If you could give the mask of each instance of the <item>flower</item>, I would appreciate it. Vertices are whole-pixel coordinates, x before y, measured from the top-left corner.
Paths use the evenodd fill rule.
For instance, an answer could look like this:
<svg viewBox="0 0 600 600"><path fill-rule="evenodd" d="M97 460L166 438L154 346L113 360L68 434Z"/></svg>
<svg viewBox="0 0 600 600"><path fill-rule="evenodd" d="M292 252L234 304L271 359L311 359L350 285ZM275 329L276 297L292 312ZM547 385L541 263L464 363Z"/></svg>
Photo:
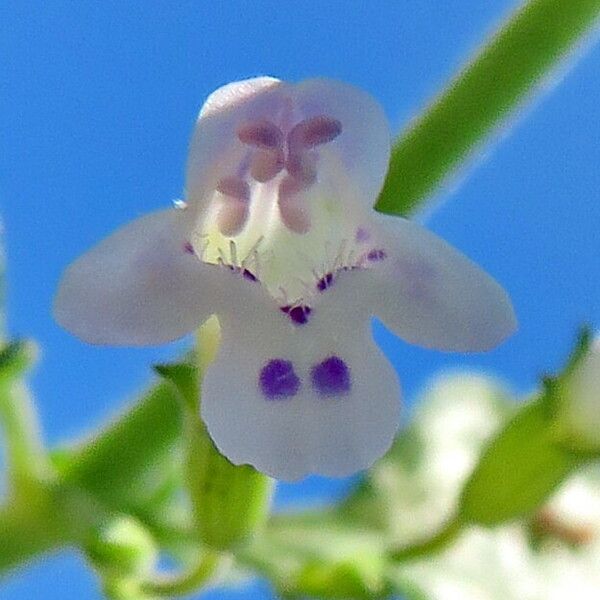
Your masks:
<svg viewBox="0 0 600 600"><path fill-rule="evenodd" d="M62 280L55 303L55 318L67 329L90 343L137 345L164 343L189 333L214 312L219 315L223 341L217 358L207 371L202 386L202 416L218 449L235 464L247 463L272 476L293 481L311 472L342 477L367 467L389 448L398 426L400 390L395 373L371 339L370 316L376 315L404 340L427 347L459 351L492 349L516 328L510 300L500 286L463 255L410 221L378 215L372 209L388 167L390 140L388 124L379 105L365 92L340 82L317 78L292 85L266 76L225 85L210 96L201 111L191 143L187 172L185 204L140 218L112 235L72 264Z"/></svg>

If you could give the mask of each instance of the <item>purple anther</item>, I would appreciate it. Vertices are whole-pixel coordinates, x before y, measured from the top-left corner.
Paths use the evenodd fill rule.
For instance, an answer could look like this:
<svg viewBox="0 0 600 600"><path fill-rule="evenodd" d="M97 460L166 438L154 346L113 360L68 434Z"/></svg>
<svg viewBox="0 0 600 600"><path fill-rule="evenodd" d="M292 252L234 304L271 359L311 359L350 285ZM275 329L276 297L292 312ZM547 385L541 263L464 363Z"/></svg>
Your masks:
<svg viewBox="0 0 600 600"><path fill-rule="evenodd" d="M387 255L387 253L382 249L373 249L369 251L367 255L367 259L372 262L376 262L381 261L386 259Z"/></svg>
<svg viewBox="0 0 600 600"><path fill-rule="evenodd" d="M365 228L363 227L359 227L356 229L355 236L355 240L360 243L363 243L369 240L371 236L369 231Z"/></svg>
<svg viewBox="0 0 600 600"><path fill-rule="evenodd" d="M340 358L336 356L332 356L313 366L311 373L312 384L319 395L324 396L336 396L349 393L351 386L350 370L344 361Z"/></svg>
<svg viewBox="0 0 600 600"><path fill-rule="evenodd" d="M267 120L261 120L245 124L238 129L237 134L240 141L245 144L265 149L275 149L282 146L284 138L282 131L273 123Z"/></svg>
<svg viewBox="0 0 600 600"><path fill-rule="evenodd" d="M305 234L309 231L311 226L310 211L308 205L300 192L304 189L304 184L300 181L292 177L287 176L281 181L278 191L278 203L281 219L285 226L292 231L299 234Z"/></svg>
<svg viewBox="0 0 600 600"><path fill-rule="evenodd" d="M282 149L274 150L260 150L255 153L251 160L250 173L253 179L259 182L263 183L271 180L284 168L285 162L284 154Z"/></svg>
<svg viewBox="0 0 600 600"><path fill-rule="evenodd" d="M309 149L330 142L340 135L342 128L340 121L323 115L318 116L306 119L295 125L289 133L287 139L290 152L293 149Z"/></svg>
<svg viewBox="0 0 600 600"><path fill-rule="evenodd" d="M259 280L258 279L252 272L245 268L243 268L241 272L242 272L242 276L246 279L253 282L257 282Z"/></svg>
<svg viewBox="0 0 600 600"><path fill-rule="evenodd" d="M195 254L195 251L193 246L190 241L186 241L183 245L183 249L185 253L193 255Z"/></svg>
<svg viewBox="0 0 600 600"><path fill-rule="evenodd" d="M292 397L297 394L300 388L300 381L294 370L292 363L290 361L282 359L272 359L261 369L259 377L259 384L262 394L269 400L278 400Z"/></svg>
<svg viewBox="0 0 600 600"><path fill-rule="evenodd" d="M318 281L316 286L318 291L323 292L329 288L332 285L333 281L333 273L327 273L320 279Z"/></svg>
<svg viewBox="0 0 600 600"><path fill-rule="evenodd" d="M317 166L317 158L315 153L304 150L300 151L290 150L285 166L290 176L297 181L301 185L306 187L315 182L317 175L316 164Z"/></svg>
<svg viewBox="0 0 600 600"><path fill-rule="evenodd" d="M234 199L247 201L250 197L250 188L247 182L237 176L223 177L217 184L216 190L221 193Z"/></svg>

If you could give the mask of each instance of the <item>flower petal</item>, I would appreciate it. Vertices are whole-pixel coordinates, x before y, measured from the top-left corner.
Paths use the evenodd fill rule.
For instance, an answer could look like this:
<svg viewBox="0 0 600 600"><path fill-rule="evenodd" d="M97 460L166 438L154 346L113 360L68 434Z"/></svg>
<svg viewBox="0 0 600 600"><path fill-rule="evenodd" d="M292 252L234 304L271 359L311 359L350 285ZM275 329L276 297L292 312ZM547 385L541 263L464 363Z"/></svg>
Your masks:
<svg viewBox="0 0 600 600"><path fill-rule="evenodd" d="M332 79L318 78L304 81L295 85L293 89L294 103L305 120L324 116L339 121L342 133L330 143L320 147L322 166L318 167L321 176L336 168L333 161L341 158L345 178L351 179L351 186L368 209L372 207L383 184L389 163L391 140L389 124L381 106L372 96L363 90L346 83Z"/></svg>
<svg viewBox="0 0 600 600"><path fill-rule="evenodd" d="M239 129L248 122L259 120L273 113L281 103L282 91L287 85L272 77L259 77L228 84L218 89L210 95L201 109L191 141L187 165L186 184L187 198L190 203L197 203L196 209L202 213L206 208L206 200L212 196L220 178L236 174L240 164L248 153L248 147L242 143L238 137Z"/></svg>
<svg viewBox="0 0 600 600"><path fill-rule="evenodd" d="M221 321L223 333L222 343L217 360L208 368L202 387L202 416L214 441L222 453L235 464L249 463L259 470L279 479L296 480L310 473L340 477L368 467L389 448L397 429L399 414L399 389L396 374L371 339L369 317L363 311L352 308L350 287L336 284L340 302L333 291L331 301L317 305L304 324L294 323L291 317L265 304L241 307L235 314L224 315Z"/></svg>
<svg viewBox="0 0 600 600"><path fill-rule="evenodd" d="M367 256L375 265L371 272L376 281L364 300L372 302L373 311L393 331L408 342L430 348L452 351L481 351L493 348L516 330L517 322L509 297L500 285L470 260L439 238L409 220L393 217L382 217L378 239Z"/></svg>
<svg viewBox="0 0 600 600"><path fill-rule="evenodd" d="M218 267L203 265L196 256L186 252L183 211L173 209L154 213L136 220L117 231L74 262L63 276L54 305L54 316L61 325L82 339L95 344L142 345L163 343L182 336L195 328L216 309L228 280L236 279Z"/></svg>

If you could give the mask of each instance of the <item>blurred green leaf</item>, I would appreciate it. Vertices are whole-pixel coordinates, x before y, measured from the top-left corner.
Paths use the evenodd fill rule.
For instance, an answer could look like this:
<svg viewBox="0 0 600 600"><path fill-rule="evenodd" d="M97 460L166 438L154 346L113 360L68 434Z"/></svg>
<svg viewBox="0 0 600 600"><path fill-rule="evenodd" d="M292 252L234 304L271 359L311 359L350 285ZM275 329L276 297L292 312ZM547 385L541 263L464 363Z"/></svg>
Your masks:
<svg viewBox="0 0 600 600"><path fill-rule="evenodd" d="M562 401L564 388L577 365L585 356L591 338L585 331L579 338L572 354L565 367L557 377L545 379L542 391L538 397L525 404L503 430L492 440L463 490L460 503L460 512L464 520L484 525L495 525L527 515L539 507L566 477L591 459L595 455L578 452L561 443L561 416L558 407Z"/></svg>
<svg viewBox="0 0 600 600"><path fill-rule="evenodd" d="M139 401L117 418L103 430L71 449L60 449L55 456L55 462L65 480L80 486L116 510L124 510L138 503L140 498L146 496L164 484L165 476L170 477L169 467L176 458L182 429L182 410L177 391L169 382L160 381L143 394Z"/></svg>
<svg viewBox="0 0 600 600"><path fill-rule="evenodd" d="M600 12L600 0L530 0L517 10L465 68L447 87L426 111L414 120L394 144L389 171L382 191L375 208L381 212L403 215L413 214L419 207L440 185L495 129L522 105L593 27Z"/></svg>
<svg viewBox="0 0 600 600"><path fill-rule="evenodd" d="M525 406L490 445L463 491L461 502L461 513L466 521L487 525L495 525L527 515L540 506L562 481L582 463L581 458L558 447L555 442L552 421L549 417L547 407L543 401L537 401Z"/></svg>

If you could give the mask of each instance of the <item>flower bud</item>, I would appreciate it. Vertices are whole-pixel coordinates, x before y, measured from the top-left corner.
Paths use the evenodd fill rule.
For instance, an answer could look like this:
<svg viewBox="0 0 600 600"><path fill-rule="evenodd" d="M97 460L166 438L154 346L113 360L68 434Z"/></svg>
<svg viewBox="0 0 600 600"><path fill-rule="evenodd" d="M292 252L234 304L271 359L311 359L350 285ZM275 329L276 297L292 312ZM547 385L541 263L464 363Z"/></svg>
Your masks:
<svg viewBox="0 0 600 600"><path fill-rule="evenodd" d="M143 526L136 520L127 516L123 516L99 527L94 533L86 547L86 551L89 557L100 570L114 574L124 575L143 575L151 572L158 558L158 548L151 536Z"/></svg>
<svg viewBox="0 0 600 600"><path fill-rule="evenodd" d="M560 384L557 402L557 413L561 436L571 449L595 454L600 452L600 337L598 337L573 361L571 370Z"/></svg>

